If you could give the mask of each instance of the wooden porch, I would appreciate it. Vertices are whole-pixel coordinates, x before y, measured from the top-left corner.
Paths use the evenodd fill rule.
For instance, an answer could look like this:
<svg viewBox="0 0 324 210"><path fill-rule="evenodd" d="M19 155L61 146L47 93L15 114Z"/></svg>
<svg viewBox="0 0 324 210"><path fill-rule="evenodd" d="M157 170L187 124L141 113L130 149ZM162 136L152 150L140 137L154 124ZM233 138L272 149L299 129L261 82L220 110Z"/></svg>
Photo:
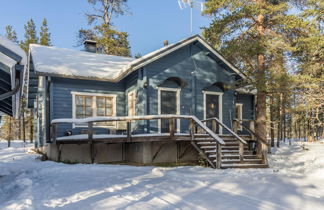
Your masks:
<svg viewBox="0 0 324 210"><path fill-rule="evenodd" d="M241 121L233 120L233 130L229 128L218 119L213 118L200 121L197 117L190 115L148 115L146 116L109 117L77 119L57 119L52 121L51 126L51 134L50 143L56 144L58 148L59 161L62 145L71 144L78 144L76 145L88 144L92 163L95 161L95 151L94 153L95 144L135 143L148 142L189 142L204 160L209 165L213 168L239 168L268 167L266 154L264 149L266 144L258 141L255 133L249 128L243 125ZM163 120L169 120L169 133L149 133L133 134L130 122L142 120L146 121L157 120ZM94 134L94 125L101 122L125 122L127 126L125 134ZM87 134L84 134L58 137L57 132L58 126L65 123L78 123L87 124ZM188 132L184 133L176 133L176 121L180 119L189 121ZM238 135L235 128L240 125L249 132L249 135ZM216 126L221 126L228 134L224 135L216 134ZM212 128L207 127L204 123L208 121L212 121Z"/></svg>

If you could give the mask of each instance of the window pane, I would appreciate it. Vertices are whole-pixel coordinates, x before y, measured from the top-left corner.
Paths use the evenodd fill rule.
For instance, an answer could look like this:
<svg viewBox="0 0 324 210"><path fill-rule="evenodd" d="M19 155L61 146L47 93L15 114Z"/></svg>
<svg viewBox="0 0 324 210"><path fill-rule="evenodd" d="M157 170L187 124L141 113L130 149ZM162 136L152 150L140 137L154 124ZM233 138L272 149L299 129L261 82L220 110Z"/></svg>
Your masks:
<svg viewBox="0 0 324 210"><path fill-rule="evenodd" d="M92 105L92 97L86 97L86 106L91 107Z"/></svg>
<svg viewBox="0 0 324 210"><path fill-rule="evenodd" d="M92 117L92 108L90 107L86 107L86 117Z"/></svg>
<svg viewBox="0 0 324 210"><path fill-rule="evenodd" d="M97 108L97 116L105 116L105 109L103 108Z"/></svg>
<svg viewBox="0 0 324 210"><path fill-rule="evenodd" d="M112 110L111 108L106 108L106 116L112 116L113 115Z"/></svg>
<svg viewBox="0 0 324 210"><path fill-rule="evenodd" d="M105 106L104 102L104 98L100 97L97 97L97 107L104 107Z"/></svg>
<svg viewBox="0 0 324 210"><path fill-rule="evenodd" d="M82 96L76 96L76 105L83 105L84 103L84 97Z"/></svg>
<svg viewBox="0 0 324 210"><path fill-rule="evenodd" d="M106 98L106 106L107 106L111 107L112 105L112 98Z"/></svg>

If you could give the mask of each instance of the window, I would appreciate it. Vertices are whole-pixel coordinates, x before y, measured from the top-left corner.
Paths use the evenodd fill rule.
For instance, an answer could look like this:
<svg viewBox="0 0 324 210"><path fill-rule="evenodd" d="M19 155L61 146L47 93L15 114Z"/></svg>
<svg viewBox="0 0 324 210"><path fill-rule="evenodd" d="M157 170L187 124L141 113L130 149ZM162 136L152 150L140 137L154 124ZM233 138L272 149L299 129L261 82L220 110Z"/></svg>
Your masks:
<svg viewBox="0 0 324 210"><path fill-rule="evenodd" d="M136 114L135 108L136 102L136 98L135 91L132 91L128 93L128 116L135 116Z"/></svg>
<svg viewBox="0 0 324 210"><path fill-rule="evenodd" d="M243 117L242 119L243 109L242 111L243 104L239 103L237 103L236 106L235 118L239 120L241 124L242 122L242 121ZM237 129L242 131L242 126L240 125L239 124Z"/></svg>
<svg viewBox="0 0 324 210"><path fill-rule="evenodd" d="M99 96L101 97L96 97L97 112L97 116L114 116L114 110L113 112L114 102L114 98L112 97L105 97ZM108 126L114 126L115 122L100 122L102 123L98 123L95 125Z"/></svg>
<svg viewBox="0 0 324 210"><path fill-rule="evenodd" d="M73 118L77 118L80 119L89 117L106 116L115 116L116 114L116 95L97 94L91 93L82 93L72 92L73 102ZM96 126L115 126L115 122L105 122L103 123L97 123ZM84 126L79 124L78 124L78 126Z"/></svg>
<svg viewBox="0 0 324 210"><path fill-rule="evenodd" d="M76 104L76 118L81 118L92 117L93 115L92 98L91 96L87 96L77 95L75 96Z"/></svg>

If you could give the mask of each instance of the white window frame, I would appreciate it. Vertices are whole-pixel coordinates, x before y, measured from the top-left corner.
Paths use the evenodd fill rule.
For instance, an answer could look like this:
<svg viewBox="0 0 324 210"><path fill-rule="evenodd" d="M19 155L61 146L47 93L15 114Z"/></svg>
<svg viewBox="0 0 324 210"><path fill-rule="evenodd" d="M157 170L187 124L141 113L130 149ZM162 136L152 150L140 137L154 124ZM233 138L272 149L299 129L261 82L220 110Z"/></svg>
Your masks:
<svg viewBox="0 0 324 210"><path fill-rule="evenodd" d="M239 106L240 108L240 114L239 119L238 119L240 123L242 123L243 117L243 103L236 103L235 106L235 110L236 112L236 107ZM242 125L238 125L237 130L242 131L243 130Z"/></svg>
<svg viewBox="0 0 324 210"><path fill-rule="evenodd" d="M113 115L111 116L116 116L117 110L117 103L116 105L117 98L117 94L107 94L95 93L83 92L79 92L71 91L72 99L72 116L75 120L76 118L76 104L75 97L76 95L85 96L92 96L92 102L93 116L91 117L97 117L97 102L96 97L112 97L113 99ZM93 127L113 128L116 128L116 122L111 126L105 126L97 125ZM88 127L85 125L78 125L74 123L73 123L72 127L74 128L83 127Z"/></svg>
<svg viewBox="0 0 324 210"><path fill-rule="evenodd" d="M181 88L174 88L158 87L158 115L161 115L161 91L171 91L176 92L176 99L177 109L176 114L179 115L180 115L180 96ZM181 127L180 123L180 119L177 119L177 132L180 133L180 127ZM158 122L158 133L161 133L161 119L159 119Z"/></svg>
<svg viewBox="0 0 324 210"><path fill-rule="evenodd" d="M137 99L136 94L136 90L131 90L133 91L129 91L127 95L127 99L128 107L127 106L128 110L128 116L130 116L130 109L129 109L131 101L130 103L130 95L133 94L134 96L133 106L134 110L134 116L136 116L136 101Z"/></svg>
<svg viewBox="0 0 324 210"><path fill-rule="evenodd" d="M203 103L204 109L203 107L204 111L204 118L205 120L207 115L206 104L206 95L215 95L219 96L218 98L218 102L219 108L218 106L219 112L219 118L220 122L224 123L223 122L223 111L222 109L223 105L222 100L223 102L223 94L225 93L221 92L207 91L202 91L203 93ZM223 128L220 124L219 126L219 133L222 134L223 134Z"/></svg>

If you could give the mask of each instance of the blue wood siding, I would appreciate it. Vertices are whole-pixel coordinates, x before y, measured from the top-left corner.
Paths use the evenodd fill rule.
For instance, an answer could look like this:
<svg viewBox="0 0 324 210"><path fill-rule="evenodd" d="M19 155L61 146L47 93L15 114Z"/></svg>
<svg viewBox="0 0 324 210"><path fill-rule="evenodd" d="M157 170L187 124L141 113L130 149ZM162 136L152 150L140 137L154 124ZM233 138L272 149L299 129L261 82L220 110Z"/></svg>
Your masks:
<svg viewBox="0 0 324 210"><path fill-rule="evenodd" d="M243 104L242 111L242 118L244 119L251 120L255 119L255 114L254 99L254 95L244 94L237 94L236 99L236 103L239 103ZM247 131L243 129L243 131L238 133L247 134L249 133ZM244 122L242 123L246 126L249 126L249 124L248 122Z"/></svg>
<svg viewBox="0 0 324 210"><path fill-rule="evenodd" d="M189 45L179 49L172 53L159 59L152 63L144 67L144 79L148 83L148 87L143 92L143 100L139 102L144 106L148 106L150 108L146 110L144 108L142 113L151 114L158 114L158 86L165 80L171 77L178 77L186 82L187 86L181 88L180 99L180 114L193 114L203 120L204 114L203 90L204 90L217 82L225 82L231 85L234 81L234 77L229 76L229 72L223 68L212 58L207 55L208 52L199 46L195 45ZM231 126L231 120L234 113L234 91L225 91L223 98L223 122L229 126ZM149 130L153 132L157 131L157 122L151 122ZM181 131L183 132L187 130L188 126L187 122L181 122ZM216 90L217 92L221 92L221 90Z"/></svg>
<svg viewBox="0 0 324 210"><path fill-rule="evenodd" d="M185 46L155 61L132 73L118 83L114 83L99 81L59 78L52 78L51 83L51 91L50 116L51 120L61 118L72 118L72 92L100 93L105 94L117 94L117 116L124 116L128 114L128 102L127 95L131 90L136 90L136 114L141 115L158 114L158 87L162 86L172 88L180 87L180 114L187 115L191 114L196 116L200 119L204 119L204 108L203 91L222 92L222 114L223 121L227 126L232 127L232 120L235 115L235 102L243 102L243 117L248 119L253 117L253 97L246 95L239 95L235 96L235 92L231 90L225 90L213 85L219 81L229 85L235 83L235 75L229 69L225 69L220 61L210 56L210 52L198 43ZM158 132L158 120L155 121L144 121L133 124L134 132ZM58 136L62 136L66 130L71 130L73 134L79 134L82 128L72 129L72 125L67 124L59 127ZM184 81L185 85L180 86L173 82L164 81L171 77L176 77ZM184 120L181 123L181 132L186 132L188 128L188 122ZM108 130L98 130L99 134ZM227 131L223 130L224 134Z"/></svg>
<svg viewBox="0 0 324 210"><path fill-rule="evenodd" d="M76 92L94 93L109 94L116 94L117 96L116 102L117 112L117 116L125 116L125 82L124 80L118 83L113 83L100 81L82 80L74 79L56 78L52 78L52 86L51 91L52 98L51 115L51 119L66 118L73 118L72 107L72 96L71 92L75 91ZM69 124L61 125L58 130L58 136L62 136L66 130L71 130L73 134L79 134L82 128L71 129L73 127ZM105 132L109 132L105 129L98 129L97 133Z"/></svg>

